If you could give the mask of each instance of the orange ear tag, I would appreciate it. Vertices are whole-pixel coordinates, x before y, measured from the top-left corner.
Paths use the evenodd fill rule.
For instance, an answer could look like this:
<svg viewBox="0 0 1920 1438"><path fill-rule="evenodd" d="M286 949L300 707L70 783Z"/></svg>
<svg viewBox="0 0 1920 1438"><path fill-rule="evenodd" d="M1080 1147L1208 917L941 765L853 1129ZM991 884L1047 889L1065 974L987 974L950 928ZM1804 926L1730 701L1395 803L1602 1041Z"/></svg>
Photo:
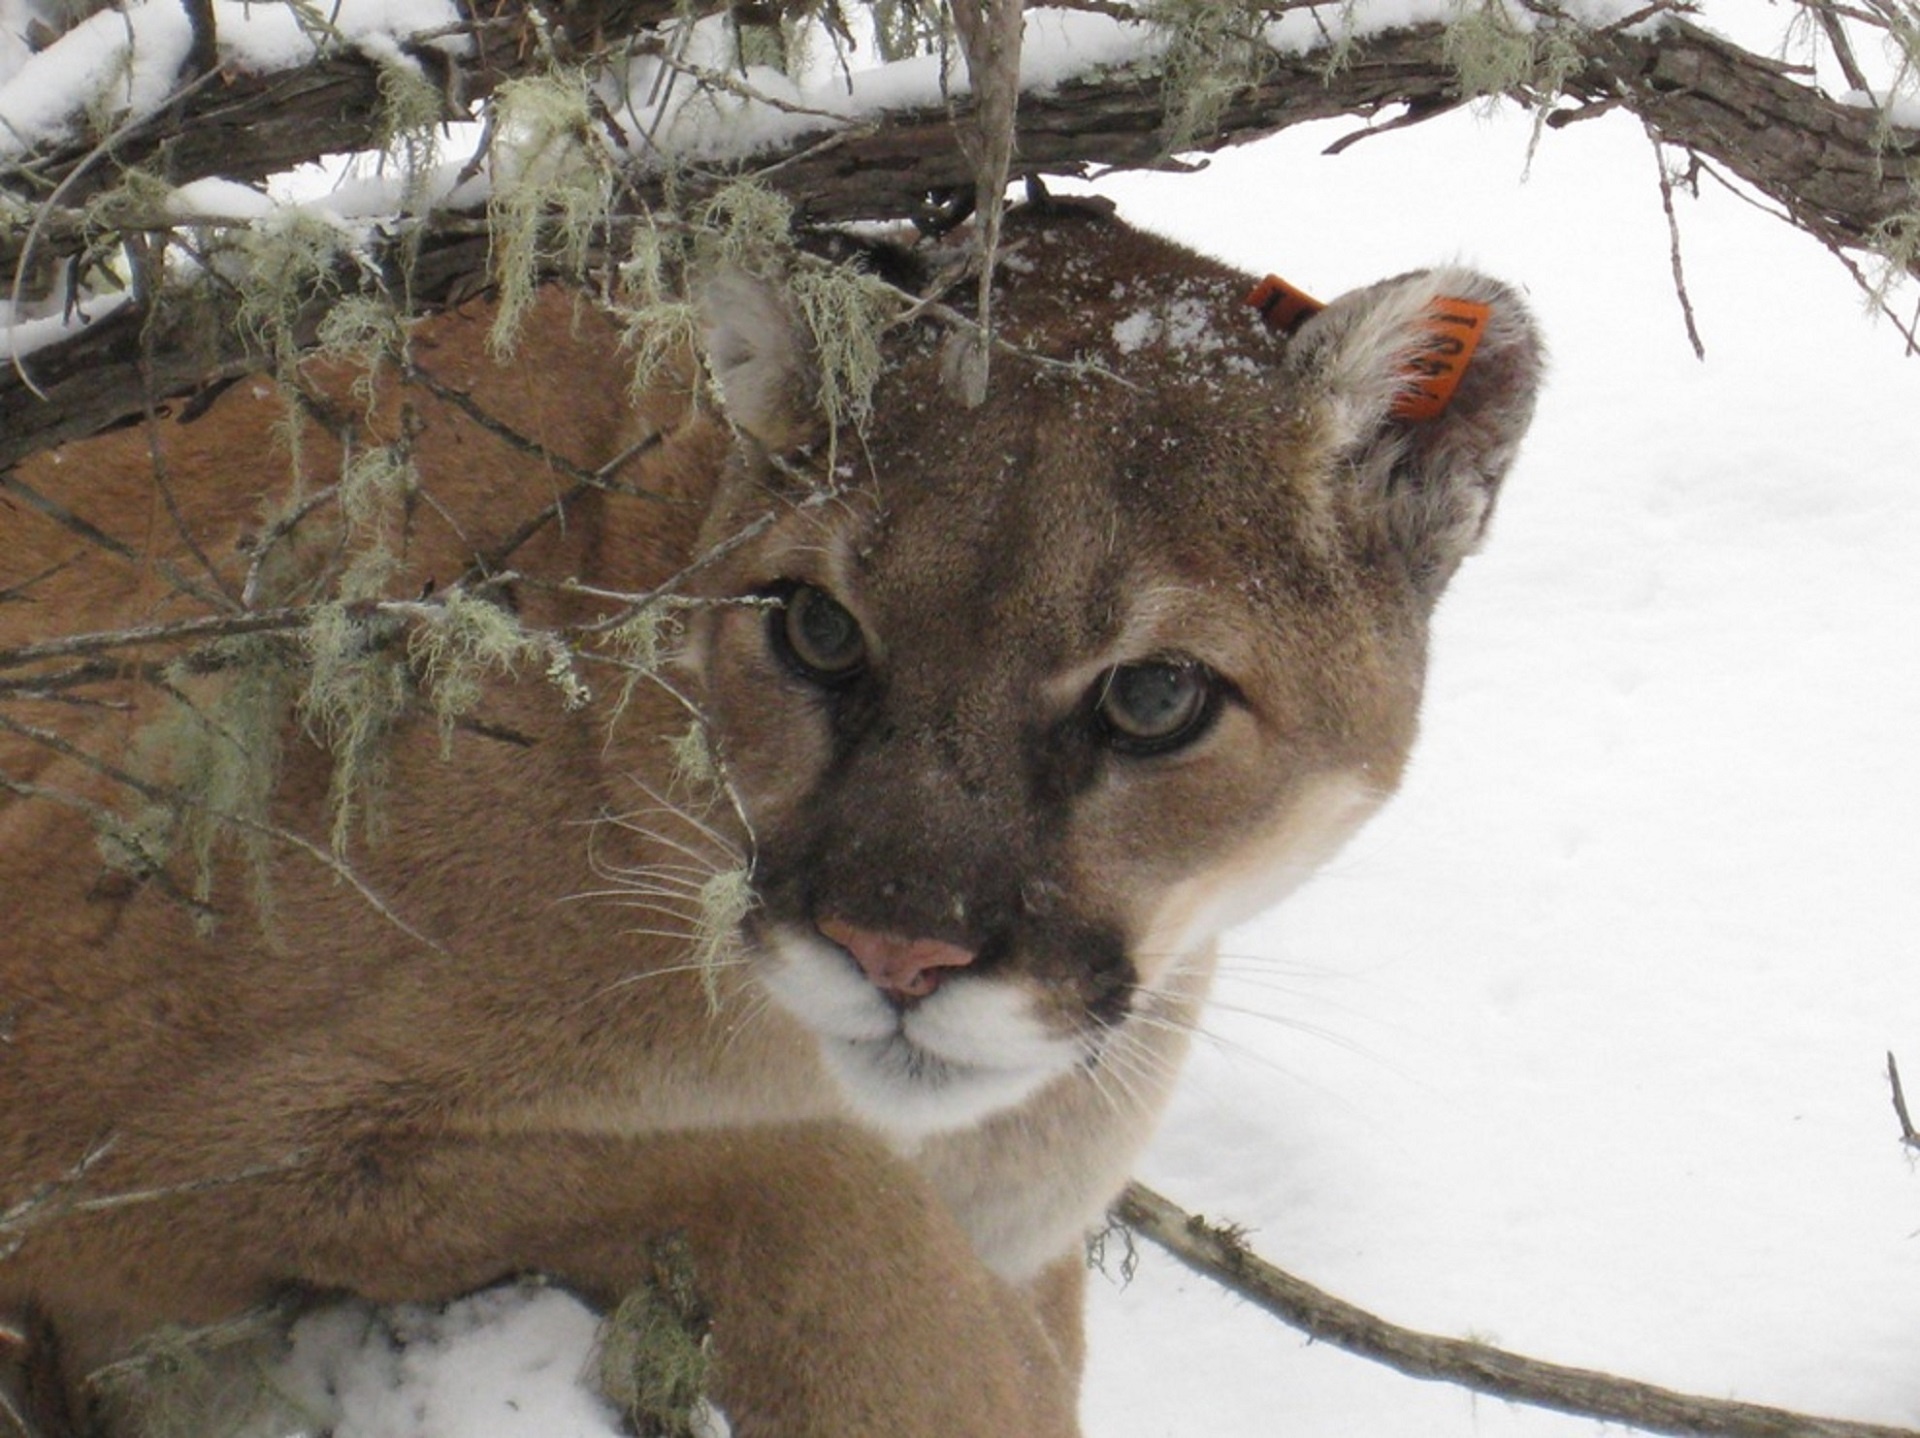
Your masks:
<svg viewBox="0 0 1920 1438"><path fill-rule="evenodd" d="M1446 410L1475 351L1492 311L1487 304L1445 296L1434 299L1425 318L1425 334L1419 347L1408 359L1405 372L1409 383L1392 404L1390 412L1395 419L1415 423L1435 420Z"/></svg>
<svg viewBox="0 0 1920 1438"><path fill-rule="evenodd" d="M1322 303L1276 276L1270 275L1258 283L1246 298L1246 303L1259 311L1265 324L1270 328L1290 335L1310 318L1326 307Z"/></svg>
<svg viewBox="0 0 1920 1438"><path fill-rule="evenodd" d="M1405 363L1406 386L1390 407L1392 418L1415 423L1432 421L1445 412L1474 353L1492 312L1487 304L1444 295L1432 301L1424 321L1424 334L1418 347ZM1260 281L1246 297L1246 303L1259 311L1266 326L1290 336L1326 305L1278 277L1271 275Z"/></svg>

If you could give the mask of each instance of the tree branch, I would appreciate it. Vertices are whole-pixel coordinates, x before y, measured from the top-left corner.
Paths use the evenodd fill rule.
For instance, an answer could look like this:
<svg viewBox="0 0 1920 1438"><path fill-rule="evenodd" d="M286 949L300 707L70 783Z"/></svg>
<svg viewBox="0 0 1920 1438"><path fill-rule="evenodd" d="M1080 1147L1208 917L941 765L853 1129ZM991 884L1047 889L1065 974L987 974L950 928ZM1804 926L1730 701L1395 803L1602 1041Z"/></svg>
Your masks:
<svg viewBox="0 0 1920 1438"><path fill-rule="evenodd" d="M1859 250L1915 215L1920 133L1892 127L1878 111L1842 103L1816 90L1802 73L1672 18L1656 30L1573 29L1581 62L1564 78L1560 100L1515 84L1523 104L1573 103L1548 115L1555 126L1602 108L1631 108L1664 144L1707 158L1776 204L1793 223L1831 246ZM40 400L17 374L0 373L0 472L34 452L102 429L140 411L145 396L185 395L263 364L259 344L234 323L230 295L190 306L133 302L29 360ZM379 147L378 68L360 54L335 54L284 75L223 77L230 83L189 87L163 115L116 139L116 170L153 163L172 184L216 173L245 180L327 153ZM676 176L674 198L686 205L744 171L788 195L803 223L911 217L929 191L969 185L974 169L953 134L972 121L968 106L924 105L842 127L798 127L777 151ZM1391 115L1381 132L1449 111L1465 99L1440 26L1428 24L1300 54L1278 54L1228 102L1204 148L1234 145L1310 120ZM1170 118L1163 76L1145 64L1115 67L1021 97L1015 145L1017 173L1083 173L1092 168L1165 166ZM642 50L662 43L652 28L680 11L671 0L589 0L553 14L513 0L468 28L474 53L458 60L417 44L418 58L443 76L449 117L466 116L505 79L543 73L551 54L580 61L622 42ZM388 290L426 308L488 284L486 237L471 214L434 213L404 240L405 264L388 265ZM0 177L22 199L66 185L92 153L76 147ZM39 242L77 262L89 242L79 211L68 208ZM659 206L667 197L660 176L623 176L634 207ZM0 267L20 260L19 240L0 237ZM76 205L94 178L69 187ZM1920 255L1904 264L1920 276Z"/></svg>
<svg viewBox="0 0 1920 1438"><path fill-rule="evenodd" d="M1920 1438L1914 1430L1815 1417L1766 1406L1690 1396L1640 1382L1523 1357L1475 1342L1426 1334L1399 1327L1302 1281L1254 1255L1239 1231L1193 1216L1141 1184L1130 1184L1114 1209L1119 1222L1156 1242L1182 1262L1309 1336L1416 1378L1450 1382L1497 1397L1661 1434L1720 1435L1724 1438Z"/></svg>

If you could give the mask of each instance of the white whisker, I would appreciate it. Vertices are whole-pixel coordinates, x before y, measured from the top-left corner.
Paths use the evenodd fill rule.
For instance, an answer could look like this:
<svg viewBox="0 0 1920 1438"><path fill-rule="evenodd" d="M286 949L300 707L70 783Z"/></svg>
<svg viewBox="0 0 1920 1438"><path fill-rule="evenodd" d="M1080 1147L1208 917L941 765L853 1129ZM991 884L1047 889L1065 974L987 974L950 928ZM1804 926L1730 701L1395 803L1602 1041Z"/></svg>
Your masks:
<svg viewBox="0 0 1920 1438"><path fill-rule="evenodd" d="M620 885L602 892L603 896L616 900L633 897L643 897L656 898L682 904L689 904L698 909L702 906L702 895L699 889L657 886L643 883L620 884Z"/></svg>
<svg viewBox="0 0 1920 1438"><path fill-rule="evenodd" d="M623 877L627 876L656 878L663 882L672 882L698 889L718 871L714 866L699 867L679 864L654 864L626 866L607 863L603 871L610 877Z"/></svg>
<svg viewBox="0 0 1920 1438"><path fill-rule="evenodd" d="M628 927L619 931L622 937L639 938L656 938L672 940L684 944L690 944L694 937L689 931L643 927Z"/></svg>
<svg viewBox="0 0 1920 1438"><path fill-rule="evenodd" d="M702 834L728 854L739 855L739 846L733 838L662 794L636 775L628 774L625 778L665 811L671 813Z"/></svg>
<svg viewBox="0 0 1920 1438"><path fill-rule="evenodd" d="M686 844L653 830L639 826L626 818L610 816L607 821L616 825L627 831L672 850L697 863L704 863L717 871L720 866L715 862L716 856L704 854ZM729 849L717 857L730 859L737 863L739 856L737 851Z"/></svg>
<svg viewBox="0 0 1920 1438"><path fill-rule="evenodd" d="M627 894L620 891L609 894L588 894L569 896L569 899L591 899L620 908L657 915L663 920L686 926L684 931L672 934L690 943L694 940L703 913L697 905L688 908L685 901L675 896L669 904L653 896ZM622 933L632 934L638 931L626 929Z"/></svg>
<svg viewBox="0 0 1920 1438"><path fill-rule="evenodd" d="M717 959L711 961L676 964L660 968L643 970L623 976L597 989L587 1002L597 1001L621 990L635 986L648 980L690 973L708 973L716 970L744 966L748 961L744 959Z"/></svg>

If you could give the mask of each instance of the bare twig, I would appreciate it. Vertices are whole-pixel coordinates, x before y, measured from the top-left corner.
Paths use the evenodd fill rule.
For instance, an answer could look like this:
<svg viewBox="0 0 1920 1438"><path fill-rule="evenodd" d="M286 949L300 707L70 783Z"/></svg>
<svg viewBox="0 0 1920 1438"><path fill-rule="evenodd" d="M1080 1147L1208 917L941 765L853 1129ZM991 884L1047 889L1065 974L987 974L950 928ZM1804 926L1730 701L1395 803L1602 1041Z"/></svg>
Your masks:
<svg viewBox="0 0 1920 1438"><path fill-rule="evenodd" d="M1809 8L1824 32L1845 79L1852 90L1863 93L1870 93L1870 87L1854 53L1842 19L1827 0L1801 0L1803 8Z"/></svg>
<svg viewBox="0 0 1920 1438"><path fill-rule="evenodd" d="M1895 1056L1890 1050L1887 1054L1887 1069L1894 1109L1901 1128L1901 1143L1920 1151L1920 1133L1916 1133L1907 1104L1900 1074Z"/></svg>
<svg viewBox="0 0 1920 1438"><path fill-rule="evenodd" d="M217 822L254 833L301 851L356 892L374 911L409 938L443 955L445 947L407 922L343 860L323 846L291 830L213 805L183 790L153 783L107 760L84 750L57 733L10 718L0 711L0 729L79 764L156 803L204 813Z"/></svg>
<svg viewBox="0 0 1920 1438"><path fill-rule="evenodd" d="M1697 359L1704 361L1706 354L1698 329L1685 278L1678 221L1673 199L1673 180L1666 164L1661 139L1650 123L1644 127L1655 154L1659 177L1660 196L1669 231L1670 247L1670 261L1675 291L1680 304L1688 338Z"/></svg>
<svg viewBox="0 0 1920 1438"><path fill-rule="evenodd" d="M1119 1221L1169 1250L1176 1258L1309 1336L1417 1378L1446 1381L1501 1398L1666 1435L1720 1435L1724 1438L1920 1438L1914 1430L1816 1417L1770 1407L1688 1395L1599 1372L1542 1362L1471 1341L1426 1334L1399 1327L1310 1285L1267 1262L1251 1251L1239 1230L1209 1223L1138 1183L1130 1184L1114 1209Z"/></svg>
<svg viewBox="0 0 1920 1438"><path fill-rule="evenodd" d="M136 551L11 473L0 473L0 490L13 495L74 535L131 564L140 565L143 559ZM183 593L212 607L225 608L230 604L223 594L205 589L180 572L169 562L161 560L155 565L171 586Z"/></svg>
<svg viewBox="0 0 1920 1438"><path fill-rule="evenodd" d="M588 470L510 426L479 404L469 393L445 384L424 367L412 366L406 372L407 382L417 384L435 397L455 407L483 429L516 450L535 459L578 484L668 504L676 502L667 496L632 485L615 485L614 477L633 457L662 443L665 436L655 431L634 442L597 470Z"/></svg>
<svg viewBox="0 0 1920 1438"><path fill-rule="evenodd" d="M991 302L1004 210L1004 199L1014 150L1023 19L1022 0L955 0L950 9L966 58L975 104L971 153L978 218L978 329L971 337L958 340L965 346L959 377L960 398L971 408L985 401L993 336Z"/></svg>
<svg viewBox="0 0 1920 1438"><path fill-rule="evenodd" d="M51 659L79 657L138 647L184 643L189 641L298 630L310 620L312 611L307 606L292 606L234 614L223 614L131 628L74 635L0 651L0 669L18 667Z"/></svg>
<svg viewBox="0 0 1920 1438"><path fill-rule="evenodd" d="M663 503L676 502L664 496L629 486L617 486L614 481L620 469L637 456L661 445L666 438L662 432L654 431L636 441L595 471L582 474L570 488L500 541L489 553L478 556L456 584L469 587L485 580L496 580L512 556L550 523L564 518L568 507L593 490L617 489L622 493L636 494Z"/></svg>
<svg viewBox="0 0 1920 1438"><path fill-rule="evenodd" d="M141 366L144 395L143 431L146 438L154 486L166 510L177 537L207 575L227 609L236 610L241 607L240 598L229 581L214 564L184 516L175 495L164 448L160 440L159 407L151 366L143 357Z"/></svg>
<svg viewBox="0 0 1920 1438"><path fill-rule="evenodd" d="M38 1215L44 1215L49 1208L59 1203L64 1195L78 1189L92 1170L110 1154L115 1141L110 1137L92 1144L61 1177L42 1185L0 1213L0 1260L10 1257L19 1247L21 1233Z"/></svg>
<svg viewBox="0 0 1920 1438"><path fill-rule="evenodd" d="M70 557L53 564L11 585L0 587L0 604L12 602L31 602L33 587L71 567L76 561L76 557Z"/></svg>
<svg viewBox="0 0 1920 1438"><path fill-rule="evenodd" d="M94 1145L68 1172L0 1212L0 1262L12 1256L23 1245L33 1228L54 1220L76 1215L90 1215L213 1191L288 1172L306 1162L306 1154L296 1152L280 1159L231 1172L177 1183L84 1197L78 1196L91 1172L113 1151L114 1141L110 1139Z"/></svg>
<svg viewBox="0 0 1920 1438"><path fill-rule="evenodd" d="M696 574L766 531L779 517L778 513L770 511L741 527L737 532L713 546L654 588L643 593L628 594L602 590L575 583L562 586L565 591L619 602L623 607L614 614L582 626L581 634L597 634L617 629L645 611L674 597L681 585ZM824 501L829 492L822 492L821 496L802 501L802 508Z"/></svg>

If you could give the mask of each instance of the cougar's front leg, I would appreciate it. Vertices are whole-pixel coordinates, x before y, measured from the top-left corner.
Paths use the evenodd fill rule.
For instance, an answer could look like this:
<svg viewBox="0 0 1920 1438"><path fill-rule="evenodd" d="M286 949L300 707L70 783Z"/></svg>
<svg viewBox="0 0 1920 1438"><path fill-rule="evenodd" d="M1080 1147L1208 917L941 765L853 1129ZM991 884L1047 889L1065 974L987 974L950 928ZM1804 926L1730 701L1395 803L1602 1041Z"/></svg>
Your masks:
<svg viewBox="0 0 1920 1438"><path fill-rule="evenodd" d="M491 1135L386 1145L336 1194L319 1187L307 1201L315 1232L334 1228L339 1238L299 1253L300 1279L386 1301L450 1297L512 1273L546 1273L608 1308L653 1275L659 1240L682 1239L698 1298L712 1317L713 1401L728 1414L737 1438L1061 1438L1075 1435L1077 1352L1063 1353L1040 1318L1038 1288L1026 1293L990 1274L929 1186L901 1161L859 1132L834 1125L629 1140L571 1135ZM372 1173L398 1205L383 1224L335 1226L323 1209L372 1216L364 1183Z"/></svg>

